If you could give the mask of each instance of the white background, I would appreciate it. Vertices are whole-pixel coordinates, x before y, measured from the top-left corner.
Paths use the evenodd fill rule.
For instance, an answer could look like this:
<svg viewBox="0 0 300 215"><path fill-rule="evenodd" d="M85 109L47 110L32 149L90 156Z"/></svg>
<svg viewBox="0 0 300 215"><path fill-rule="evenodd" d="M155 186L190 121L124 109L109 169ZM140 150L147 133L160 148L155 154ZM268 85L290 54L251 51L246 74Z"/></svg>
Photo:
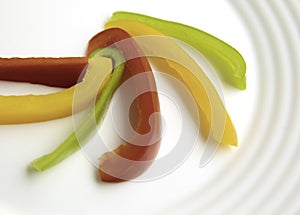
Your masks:
<svg viewBox="0 0 300 215"><path fill-rule="evenodd" d="M0 126L0 214L127 214L227 214L231 213L244 214L254 212L264 214L273 214L271 205L276 205L290 213L295 212L300 195L295 195L283 186L279 186L281 191L287 190L284 196L294 198L288 205L280 196L271 179L285 177L275 171L287 169L291 156L296 157L291 147L273 166L268 162L273 159L274 151L284 147L266 136L276 137L275 128L280 121L272 120L264 114L274 109L273 105L280 104L280 95L276 103L266 98L277 83L274 78L268 79L266 74L269 63L264 68L260 63L259 56L271 55L271 51L262 49L258 54L259 43L254 42L260 38L255 33L263 28L259 28L259 24L249 27L260 14L251 13L256 8L266 8L271 12L269 5L264 4L230 3L230 1L169 1L136 1L132 0L122 1L67 1L1 0L0 5L0 57L42 57L84 56L88 40L95 34L102 30L105 22L113 12L119 10L136 12L183 23L202 29L220 38L239 50L246 60L248 84L246 91L240 91L222 83L226 106L236 127L239 138L239 147L235 149L222 147L211 162L204 168L198 168L203 143L199 140L198 146L182 166L170 174L157 180L143 183L129 182L118 184L109 184L97 181L95 169L79 151L60 165L42 174L34 174L28 170L28 163L33 159L52 150L72 131L72 121L70 117L53 121L23 125ZM47 92L53 92L59 90L40 86L0 82L0 94L17 94ZM168 122L172 123L174 106L162 97L162 114ZM166 145L172 138L168 135L162 142L164 150L170 150ZM299 167L295 165L289 174L298 177ZM178 116L184 117L187 112L184 108ZM295 128L293 123L288 131L295 133ZM174 124L169 124L170 131L177 128ZM274 194L274 198L260 198L270 194ZM280 89L289 84L290 79L282 84ZM110 139L110 134L105 131L104 138ZM288 134L281 131L281 139ZM268 125L264 125L263 120L271 121ZM265 110L260 104L265 104L269 110ZM105 122L104 126L110 127L110 122ZM294 143L296 149L297 143L292 141L284 144ZM265 35L272 35L269 29ZM262 40L267 44L272 42L266 40ZM242 200L249 194L247 201ZM264 172L271 172L264 177ZM263 82L267 87L261 88ZM236 8L232 5L243 5ZM298 5L291 1L290 5ZM300 188L296 186L293 180L293 187ZM256 186L258 180L262 183ZM266 200L266 206L261 205ZM245 10L249 6L249 13ZM289 96L285 90L283 94ZM237 9L246 13L237 12Z"/></svg>

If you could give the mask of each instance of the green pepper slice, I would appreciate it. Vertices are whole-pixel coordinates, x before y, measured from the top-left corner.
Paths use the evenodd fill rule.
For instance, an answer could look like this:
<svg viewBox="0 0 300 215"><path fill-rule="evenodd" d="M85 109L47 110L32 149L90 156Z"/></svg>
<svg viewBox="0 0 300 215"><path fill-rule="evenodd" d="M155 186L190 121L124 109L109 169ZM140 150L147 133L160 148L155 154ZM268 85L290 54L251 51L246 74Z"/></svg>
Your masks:
<svg viewBox="0 0 300 215"><path fill-rule="evenodd" d="M221 40L203 31L190 26L175 22L160 19L140 14L128 12L120 11L114 13L107 23L115 21L123 20L127 20L136 21L147 25L159 31L168 36L176 38L185 42L192 46L202 53L213 65L217 70L221 78L228 83L233 86L237 88L242 90L246 89L246 64L243 58L239 52L234 48L228 44Z"/></svg>

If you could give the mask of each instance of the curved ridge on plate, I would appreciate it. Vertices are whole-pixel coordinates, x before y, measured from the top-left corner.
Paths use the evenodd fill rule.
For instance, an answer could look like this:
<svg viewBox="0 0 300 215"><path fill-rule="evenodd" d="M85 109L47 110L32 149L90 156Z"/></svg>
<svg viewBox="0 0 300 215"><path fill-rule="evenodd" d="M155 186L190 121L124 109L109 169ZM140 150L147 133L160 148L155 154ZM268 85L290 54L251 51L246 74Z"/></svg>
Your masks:
<svg viewBox="0 0 300 215"><path fill-rule="evenodd" d="M291 112L293 115L290 122L290 133L286 140L290 147L290 156L286 163L286 168L282 175L278 180L278 182L274 188L278 192L273 194L266 207L271 207L271 199L277 198L282 203L272 207L277 213L290 213L294 214L297 210L300 212L300 205L299 207L300 197L299 193L300 185L300 158L299 154L300 150L300 135L298 132L300 129L300 113L299 115L300 103L299 101L300 97L300 89L299 85L300 81L300 77L299 73L300 65L299 61L300 57L299 51L300 49L300 41L299 37L300 33L299 27L300 19L299 13L300 9L300 2L290 1L288 5L281 2L273 5L274 10L278 17L285 13L286 22L281 22L281 25L286 36L286 40L291 52L290 58L293 63L293 83L294 101Z"/></svg>
<svg viewBox="0 0 300 215"><path fill-rule="evenodd" d="M281 132L281 126L288 113L283 111L287 106L283 103L278 103L278 95L281 99L285 91L284 84L282 83L284 79L280 78L280 70L283 66L281 60L277 58L277 53L281 50L277 43L278 38L274 36L274 41L269 35L280 35L280 31L276 28L276 23L270 23L269 17L271 12L264 4L264 13L261 13L260 8L255 6L255 2L251 2L235 2L241 4L245 4L240 6L244 11L240 13L244 17L246 14L252 24L252 34L255 38L255 43L257 55L259 59L259 73L265 74L264 79L261 80L261 92L267 93L267 97L262 97L257 105L266 109L268 113L261 115L265 122L257 126L253 132L258 131L256 140L252 136L251 141L247 142L252 148L245 147L239 152L242 159L237 159L238 163L244 160L243 165L238 165L237 175L230 185L212 202L220 202L217 207L207 207L209 212L213 212L222 208L222 212L226 213L226 211L241 213L245 213L244 208L252 208L261 201L258 197L261 190L252 189L262 182L259 177L263 177L265 173L265 168L268 164L270 159L276 154L278 142L274 138L276 134ZM261 105L266 98L268 104ZM268 63L263 66L267 61Z"/></svg>
<svg viewBox="0 0 300 215"><path fill-rule="evenodd" d="M269 108L269 114L274 117L267 117L264 114L264 119L268 119L264 126L257 126L256 130L262 127L265 132L261 132L261 136L256 136L260 141L251 143L247 142L251 147L243 147L239 157L244 156L247 161L243 166L242 171L236 170L241 168L240 164L235 164L235 169L236 181L230 177L226 178L227 181L223 181L221 185L217 185L219 192L213 192L217 198L210 197L196 209L204 214L227 210L227 212L241 212L245 213L245 208L251 209L257 213L261 204L265 199L271 193L278 183L278 180L274 180L269 183L273 176L282 177L285 173L283 163L285 158L282 154L288 154L295 148L287 146L282 147L282 143L286 137L285 129L289 129L293 130L294 125L289 123L293 118L295 102L291 98L295 97L295 84L297 79L291 79L294 74L291 73L295 67L294 63L290 55L291 51L291 47L285 47L284 44L286 37L277 22L278 20L269 18L275 16L270 5L265 4L262 11L258 2L247 5L236 6L243 11L239 14L244 14L244 19L251 17L250 23L256 27L252 36L256 38L256 48L260 61L260 68L264 75L265 80L261 80L260 87L267 95L272 97L271 102L269 98L268 104L275 104L277 109ZM269 61L276 65L273 71L264 70L264 66L267 70L273 67L267 64L262 61ZM274 167L282 166L278 169L274 169L273 158L279 158ZM258 167L250 163L255 158L255 163L264 164ZM275 55L284 51L284 59L277 55ZM268 27L271 21L271 30L267 31L264 29ZM268 49L267 54L261 53L262 49ZM272 83L273 85L268 88L262 85ZM271 81L268 77L276 76L276 79ZM265 18L266 8L269 15ZM258 43L265 40L265 44ZM263 95L261 98L260 102L263 102ZM258 17L264 17L260 21ZM267 206L266 211L271 210ZM244 4L240 2L235 2L238 4ZM242 178L249 176L246 180ZM257 187L261 188L257 192ZM264 172L269 169L272 171ZM273 37L275 32L277 36ZM252 148L255 143L256 147ZM249 7L252 8L249 12Z"/></svg>
<svg viewBox="0 0 300 215"><path fill-rule="evenodd" d="M268 40L263 33L263 29L258 21L253 23L252 16L241 16L251 28L249 29L250 33L253 37L254 50L258 53L257 60L260 66L259 68L262 72L259 77L259 90L261 93L257 99L261 102L255 108L257 111L253 118L251 128L259 129L262 133L253 133L253 131L249 131L246 139L242 140L243 144L239 149L236 156L229 165L229 174L227 169L223 169L214 179L204 186L195 191L190 198L191 202L185 201L185 205L187 205L188 211L191 214L201 211L201 214L210 214L214 208L219 211L225 210L225 208L235 202L236 195L233 194L241 191L237 188L244 182L240 180L241 176L249 174L247 170L254 169L250 167L254 157L261 153L262 148L268 149L267 145L260 146L257 142L263 142L264 136L263 134L268 133L268 127L270 127L272 123L270 122L275 112L270 111L274 105L272 104L275 100L275 94L271 93L275 90L274 86L265 81L270 79L272 83L276 81L275 77L270 70L274 70L275 68L271 58L264 58L271 53L271 48L268 43ZM253 11L249 11L246 6L241 4L237 8L243 8L241 14L253 15ZM261 31L257 31L257 28L261 28Z"/></svg>
<svg viewBox="0 0 300 215"><path fill-rule="evenodd" d="M227 168L222 169L213 179L198 189L187 198L180 202L181 207L174 205L180 209L184 206L184 214L272 214L276 213L283 214L287 212L294 213L297 209L300 197L299 189L300 185L300 135L296 132L300 131L300 103L298 99L300 91L299 61L300 57L298 53L300 49L299 30L300 17L298 11L300 11L300 2L292 1L282 2L243 1L233 0L230 3L248 28L253 43L259 75L258 81L259 95L249 132L239 148L235 158L231 160ZM180 210L172 210L179 214Z"/></svg>
<svg viewBox="0 0 300 215"><path fill-rule="evenodd" d="M236 192L236 199L239 198L243 201L233 201L232 205L227 212L243 212L245 215L245 209L250 209L248 214L257 214L258 212L262 214L272 213L274 207L274 203L279 203L281 194L287 184L284 175L291 172L292 175L294 173L286 169L286 157L291 154L292 151L297 152L298 144L283 145L285 140L291 141L293 143L297 143L297 135L294 129L297 125L299 116L295 116L298 104L291 98L298 98L298 93L296 84L299 79L296 72L297 65L295 65L297 61L295 47L290 44L286 46L287 41L291 42L290 38L287 37L283 28L284 24L283 19L285 19L286 14L278 13L274 15L274 5L265 5L252 2L252 9L259 13L257 17L263 17L268 10L269 15L263 21L267 23L273 21L272 25L265 24L265 26L272 26L270 27L280 35L270 32L266 32L266 36L270 39L270 43L274 49L277 49L277 53L281 53L281 56L276 56L275 62L277 62L280 67L275 69L279 72L277 78L280 84L282 85L281 88L276 88L276 93L282 96L277 97L282 104L279 109L281 118L281 124L275 127L278 129L274 131L274 127L269 127L275 135L269 138L269 142L273 144L267 147L272 147L272 151L264 151L269 155L265 159L261 158L258 162L263 165L258 168L267 171L259 174L252 171L251 174L257 176L257 179L252 181L252 186L247 187L249 192L244 191L244 195L240 195ZM290 161L293 162L297 158L296 153L292 153ZM278 207L285 208L285 205L277 204ZM282 181L281 189L276 189ZM240 178L245 177L242 173ZM265 144L262 141L259 145ZM294 137L289 138L286 135ZM241 189L238 186L236 190Z"/></svg>
<svg viewBox="0 0 300 215"><path fill-rule="evenodd" d="M277 74L283 87L278 89L276 87L276 92L279 96L275 99L282 104L280 109L278 109L278 115L282 118L278 127L280 129L274 131L274 136L270 137L270 141L274 149L274 153L267 152L270 156L266 158L263 168L265 171L262 175L257 175L258 178L255 182L255 190L259 190L259 193L254 194L249 193L245 199L243 198L245 202L251 202L255 201L257 202L250 213L259 213L264 214L267 212L272 214L273 206L275 202L278 206L279 200L274 197L283 192L278 187L279 183L286 173L286 158L295 150L295 146L292 144L284 144L284 141L288 140L291 132L293 131L294 123L294 117L296 101L291 98L295 98L295 89L294 91L295 83L295 63L292 56L294 54L292 46L288 42L287 34L283 26L287 26L286 19L287 14L283 13L278 14L274 12L275 2L269 2L264 6L262 2L255 4L255 10L260 11L260 14L265 14L267 7L269 12L268 22L273 22L269 25L274 31L270 31L268 36L270 39L274 38L274 40L270 40L270 42L274 48L277 55L275 61L280 61L280 67L276 69L279 73Z"/></svg>

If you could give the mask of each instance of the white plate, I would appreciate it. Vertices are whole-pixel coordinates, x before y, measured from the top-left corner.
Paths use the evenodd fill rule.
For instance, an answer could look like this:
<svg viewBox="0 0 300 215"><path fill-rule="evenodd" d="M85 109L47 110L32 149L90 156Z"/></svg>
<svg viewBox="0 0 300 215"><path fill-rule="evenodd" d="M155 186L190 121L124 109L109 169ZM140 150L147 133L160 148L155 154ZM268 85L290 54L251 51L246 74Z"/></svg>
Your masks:
<svg viewBox="0 0 300 215"><path fill-rule="evenodd" d="M198 168L203 144L199 139L199 144L179 168L159 179L145 182L129 182L118 184L109 184L96 181L95 169L82 154L78 152L58 166L42 174L33 174L27 168L29 161L51 150L72 131L72 119L68 118L46 122L24 125L0 126L0 214L108 214L291 214L300 213L300 155L300 136L299 91L300 77L299 73L300 65L299 15L300 7L299 1L275 1L267 3L260 1L151 1L47 1L22 1L12 0L0 2L0 57L63 56L83 56L90 37L103 29L103 25L113 11L122 10L142 13L195 26L217 36L230 44L240 51L246 60L248 84L246 91L240 91L222 84L226 106L236 126L239 138L239 147L235 149L221 148L207 166ZM0 82L0 93L37 92L59 90L37 86ZM182 109L180 113L170 101L162 97L162 113L167 123L171 123L172 113L168 110L172 107L177 118L186 117L187 109ZM168 142L174 142L172 135L167 134L162 143L165 154L171 148L166 146ZM179 127L169 125L171 130ZM110 122L105 122L108 128Z"/></svg>

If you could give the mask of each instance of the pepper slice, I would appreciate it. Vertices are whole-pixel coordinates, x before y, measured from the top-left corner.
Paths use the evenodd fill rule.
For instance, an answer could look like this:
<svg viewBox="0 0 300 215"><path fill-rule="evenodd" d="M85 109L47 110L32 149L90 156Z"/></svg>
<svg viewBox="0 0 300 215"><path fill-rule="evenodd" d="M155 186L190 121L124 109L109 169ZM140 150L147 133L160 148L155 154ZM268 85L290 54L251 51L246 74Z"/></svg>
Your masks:
<svg viewBox="0 0 300 215"><path fill-rule="evenodd" d="M102 58L99 62L98 66L93 65L87 68L88 71L84 78L82 82L72 87L56 93L39 95L10 96L6 96L0 95L0 124L7 124L28 123L37 122L56 119L68 116L72 114L72 110L73 98L75 87L80 88L85 95L79 103L78 106L78 111L82 109L87 106L93 95L90 93L95 86L98 87L99 83L105 82L106 76L110 74L112 70L111 60L107 58ZM102 74L98 72L99 68L103 69L102 70Z"/></svg>
<svg viewBox="0 0 300 215"><path fill-rule="evenodd" d="M150 166L157 154L160 145L161 125L160 116L155 118L151 128L148 121L150 116L154 113L159 111L159 104L153 75L149 72L151 68L146 58L140 58L127 60L125 65L123 82L137 74L147 72L148 79L143 83L136 82L134 87L138 88L142 85L148 84L151 91L138 96L135 103L138 117L135 130L138 134L132 137L131 141L140 145L135 145L128 142L123 144L112 152L105 153L100 159L99 173L102 180L109 182L116 182L133 179L141 174ZM119 50L123 53L125 57L130 58L131 55L136 56L136 54L139 50L136 44L133 40L128 40L125 46L115 46L114 43L124 39L132 38L126 32L120 29L110 29L101 32L91 39L89 45L87 52L89 56L94 50L98 48L110 46ZM80 148L73 133L68 139L53 152L32 162L31 166L38 170L44 170L56 164ZM147 134L148 140L141 139L146 142L140 143L141 140L139 134ZM133 165L132 161L141 161L142 165ZM90 120L85 120L85 127L89 127ZM98 102L97 101L96 110L101 99L101 96ZM128 162L120 162L120 157L122 161L130 161ZM80 133L87 133L86 129L85 132L77 132ZM152 143L154 137L156 142Z"/></svg>
<svg viewBox="0 0 300 215"><path fill-rule="evenodd" d="M22 82L26 82L34 84L40 84L55 87L69 88L70 87L81 81L80 77L82 77L88 63L88 58L84 57L67 57L63 58L0 58L0 80Z"/></svg>
<svg viewBox="0 0 300 215"><path fill-rule="evenodd" d="M161 121L159 113L153 118L152 128L149 124L150 115L160 112L159 101L154 77L151 72L151 68L145 56L132 59L132 56L144 56L140 49L128 33L118 28L111 28L99 33L92 38L89 42L87 53L88 54L92 53L97 48L109 46L116 48L122 52L126 60L124 75L124 81L136 75L147 73L147 78L141 84L138 80L134 82L134 87L139 88L145 88L149 91L138 96L136 100L137 118L138 119L135 130L137 132L131 139L131 141L124 143L111 152L107 152L100 158L99 173L102 180L109 182L118 182L135 178L142 174L151 165L157 154L160 146L161 134ZM140 135L142 135L147 133L147 137L140 139ZM126 43L116 43L125 39L126 39Z"/></svg>
<svg viewBox="0 0 300 215"><path fill-rule="evenodd" d="M243 58L237 50L228 44L221 40L205 32L190 26L185 25L180 23L173 22L152 17L140 14L128 12L121 11L113 13L112 17L108 20L108 24L111 22L123 20L129 20L139 22L147 25L161 32L170 37L176 38L189 44L205 55L211 63L218 69L220 75L225 81L234 86L240 89L246 89L246 64Z"/></svg>
<svg viewBox="0 0 300 215"><path fill-rule="evenodd" d="M98 125L100 123L104 115L113 93L117 87L122 76L124 65L124 60L121 54L116 50L111 48L107 48L102 50L97 51L96 56L91 58L91 62L96 62L97 65L98 58L102 60L103 56L111 58L114 60L114 69L112 74L107 83L104 87L93 109L87 116L76 130L64 141L52 152L34 160L29 164L33 169L39 171L43 171L54 166L62 161L72 154L80 149L80 144L79 146L78 140L82 140L87 138L93 131L95 120ZM97 87L91 90L94 98L97 96ZM99 72L99 68L102 68L97 66L95 69ZM80 88L75 90L82 93ZM77 95L75 96L80 97L81 95Z"/></svg>
<svg viewBox="0 0 300 215"><path fill-rule="evenodd" d="M135 21L121 20L116 21L109 21L106 25L107 28L113 28L117 27L125 30L133 36L142 36L140 37L135 37L135 39L147 57L151 57L154 65L161 69L161 72L165 72L178 78L183 82L190 91L194 98L197 104L200 117L200 122L203 124L202 129L207 136L210 131L214 140L220 143L228 145L237 146L237 135L233 124L226 110L222 101L213 85L202 70L186 52L173 41L160 32L144 24ZM160 60L165 57L169 57L162 60Z"/></svg>

